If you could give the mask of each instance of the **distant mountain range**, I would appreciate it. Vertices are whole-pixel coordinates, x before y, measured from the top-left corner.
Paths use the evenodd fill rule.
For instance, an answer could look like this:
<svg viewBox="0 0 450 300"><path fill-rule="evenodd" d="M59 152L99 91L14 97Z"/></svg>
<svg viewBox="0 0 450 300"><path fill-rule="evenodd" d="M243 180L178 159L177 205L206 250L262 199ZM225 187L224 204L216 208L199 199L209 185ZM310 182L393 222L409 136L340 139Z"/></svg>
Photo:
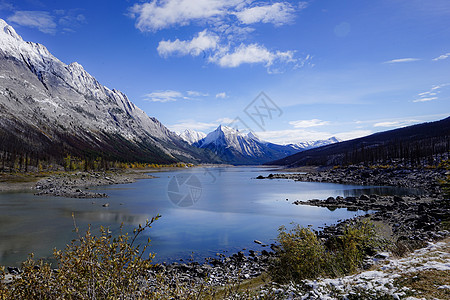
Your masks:
<svg viewBox="0 0 450 300"><path fill-rule="evenodd" d="M437 164L443 159L448 159L450 155L450 117L439 121L425 123L387 131L373 134L368 136L325 146L305 151L268 163L270 165L280 165L292 167L310 165L324 166L329 165L341 165L363 163L379 164L392 163L398 163L416 165Z"/></svg>
<svg viewBox="0 0 450 300"><path fill-rule="evenodd" d="M179 135L169 130L155 118L149 116L135 105L120 91L103 86L78 63L65 64L52 55L43 45L25 41L4 21L0 19L0 162L3 170L6 164L13 166L17 163L34 161L36 165L41 161L61 163L67 154L89 160L99 157L106 160L117 161L159 163L189 162L200 163L258 164L267 163L293 166L302 165L327 165L366 162L378 162L393 159L411 161L434 159L443 153L448 153L450 146L450 119L393 130L350 141L340 142L335 138L324 140L285 145L280 145L260 140L253 133L245 134L223 125L208 134L191 131L185 131Z"/></svg>
<svg viewBox="0 0 450 300"><path fill-rule="evenodd" d="M78 63L65 64L52 55L43 45L25 41L4 21L0 19L0 154L3 160L13 160L14 156L22 155L37 160L60 160L63 156L70 154L85 158L95 158L99 156L111 160L164 163L171 163L179 161L194 162L214 162L214 158L204 151L189 145L175 133L170 131L155 118L150 117L137 107L120 91L103 86Z"/></svg>
<svg viewBox="0 0 450 300"><path fill-rule="evenodd" d="M306 142L295 144L281 145L268 142L261 140L251 132L247 134L242 133L235 129L226 126L220 125L217 129L206 135L204 133L191 130L186 130L178 135L192 145L202 149L208 149L216 155L218 160L221 160L226 163L243 165L246 164L259 164L264 163L278 159L309 149L339 142L337 138L333 137L329 139L316 141Z"/></svg>

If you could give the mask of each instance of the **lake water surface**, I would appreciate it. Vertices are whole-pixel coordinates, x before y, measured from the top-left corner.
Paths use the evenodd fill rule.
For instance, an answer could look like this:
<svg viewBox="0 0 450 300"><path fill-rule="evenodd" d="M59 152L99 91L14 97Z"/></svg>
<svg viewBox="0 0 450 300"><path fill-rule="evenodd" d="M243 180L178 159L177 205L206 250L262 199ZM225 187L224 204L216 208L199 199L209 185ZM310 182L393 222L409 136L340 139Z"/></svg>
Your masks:
<svg viewBox="0 0 450 300"><path fill-rule="evenodd" d="M294 200L325 199L330 196L358 196L363 193L392 194L411 194L416 191L387 187L374 187L321 183L296 182L289 180L262 180L254 179L258 176L276 172L268 168L246 167L215 167L213 168L198 168L152 173L159 178L142 180L131 184L99 187L90 190L108 193L109 199L73 199L54 197L35 196L31 193L0 193L0 265L18 266L32 251L38 259L51 257L53 248L62 249L74 238L72 212L81 230L85 230L90 223L94 229L101 225L110 227L113 232L117 232L122 222L125 230L131 233L133 228L158 214L163 215L150 230L146 230L141 237L142 244L150 237L152 241L150 251L157 254L155 260L170 262L181 259L187 260L191 257L198 261L218 253L232 254L244 248L258 250L264 249L252 241L256 239L268 244L274 242L279 226L295 222L305 226L311 225L315 228L366 213L361 211L354 212L343 209L329 210L325 208L292 205ZM109 203L109 207L103 207L104 203Z"/></svg>

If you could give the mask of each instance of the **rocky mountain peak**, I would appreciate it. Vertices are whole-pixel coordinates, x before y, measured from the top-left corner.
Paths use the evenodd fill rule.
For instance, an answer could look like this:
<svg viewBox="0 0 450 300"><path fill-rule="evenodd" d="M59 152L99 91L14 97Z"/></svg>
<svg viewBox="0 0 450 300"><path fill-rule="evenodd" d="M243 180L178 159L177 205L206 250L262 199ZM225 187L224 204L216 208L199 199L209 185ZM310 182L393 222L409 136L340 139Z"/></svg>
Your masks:
<svg viewBox="0 0 450 300"><path fill-rule="evenodd" d="M67 65L52 55L44 45L24 41L4 20L0 20L0 58L0 121L0 136L5 135L11 140L21 141L14 148L26 149L40 147L37 151L50 152L56 157L64 155L67 149L78 155L82 153L103 153L115 159L120 159L173 162L181 158L189 160L199 158L197 149L187 147L178 136L171 132L155 118L151 118L143 111L137 107L120 91L103 86L77 62ZM33 140L22 137L19 132L28 132L33 134ZM11 145L0 145L0 151L11 148ZM17 128L27 128L27 130L17 130Z"/></svg>
<svg viewBox="0 0 450 300"><path fill-rule="evenodd" d="M23 41L21 37L17 34L13 27L8 24L2 19L0 19L0 32L4 34L0 34L0 37L4 35L6 35L18 41Z"/></svg>

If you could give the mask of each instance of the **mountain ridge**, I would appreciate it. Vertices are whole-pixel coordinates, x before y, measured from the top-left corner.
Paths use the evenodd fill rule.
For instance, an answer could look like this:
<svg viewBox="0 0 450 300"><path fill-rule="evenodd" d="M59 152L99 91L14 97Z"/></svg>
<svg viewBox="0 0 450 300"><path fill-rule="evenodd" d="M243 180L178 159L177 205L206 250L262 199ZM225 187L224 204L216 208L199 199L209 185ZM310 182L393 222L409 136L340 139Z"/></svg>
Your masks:
<svg viewBox="0 0 450 300"><path fill-rule="evenodd" d="M120 91L103 86L78 63L65 64L50 53L46 47L40 44L24 41L9 24L0 19L0 136L1 142L0 151L7 160L11 160L11 156L22 155L26 153L36 159L47 159L60 161L63 156L70 154L93 159L98 156L111 160L120 160L165 163L171 163L181 161L193 162L210 161L207 154L187 144L155 118L149 116L128 99L126 95Z"/></svg>
<svg viewBox="0 0 450 300"><path fill-rule="evenodd" d="M183 140L187 142L191 145L207 136L206 135L206 134L202 132L196 131L190 129L186 129L182 132L178 132L179 137L183 139Z"/></svg>
<svg viewBox="0 0 450 300"><path fill-rule="evenodd" d="M184 140L190 140L194 135L197 141L191 142L192 145L203 149L207 149L214 153L218 158L226 163L242 165L243 164L259 164L267 162L276 158L280 158L314 147L339 141L334 137L330 139L296 144L280 145L261 140L252 131L246 134L228 126L220 125L215 129L202 138L198 138L199 133L192 130L185 131L181 136L189 135Z"/></svg>
<svg viewBox="0 0 450 300"><path fill-rule="evenodd" d="M322 166L354 164L361 163L383 164L390 163L424 164L436 165L443 159L448 159L448 154L450 150L450 117L441 120L419 124L372 134L368 136L342 142L308 150L280 159L265 164L270 165L279 165L291 167L310 165Z"/></svg>

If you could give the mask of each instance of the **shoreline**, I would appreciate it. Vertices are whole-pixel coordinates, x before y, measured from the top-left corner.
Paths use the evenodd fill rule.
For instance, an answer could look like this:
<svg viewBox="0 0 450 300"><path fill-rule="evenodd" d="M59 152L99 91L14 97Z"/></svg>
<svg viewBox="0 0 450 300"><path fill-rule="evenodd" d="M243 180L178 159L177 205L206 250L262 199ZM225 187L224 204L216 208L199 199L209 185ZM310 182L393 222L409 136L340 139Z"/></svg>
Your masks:
<svg viewBox="0 0 450 300"><path fill-rule="evenodd" d="M286 173L271 174L263 179L287 179L297 181L310 181L365 185L385 185L418 188L422 188L426 193L422 196L401 196L365 195L358 197L331 197L322 200L316 199L311 199L307 201L295 201L291 205L305 205L325 207L332 210L336 208L346 208L350 210L358 210L375 211L363 216L342 221L336 224L326 226L318 232L319 237L324 238L341 234L344 227L358 219L370 219L374 224L379 224L384 236L395 242L399 241L409 243L417 248L434 241L448 239L450 232L442 227L442 221L450 215L448 200L444 199L436 180L437 176L445 176L447 171L434 169L410 170L397 168L389 170L354 168L327 169L325 170L311 169L311 172L296 174L283 170L267 170ZM229 256L222 255L207 259L203 262L160 263L155 265L154 274L163 274L168 278L177 278L180 282L188 284L203 284L206 275L210 286L223 286L230 282L242 282L246 280L255 280L268 272L270 263L276 256L277 245L272 245L266 249L262 248L258 251L250 251L248 256L242 251ZM49 180L50 185L57 182L73 188L88 188L94 186L109 184L131 183L139 179L154 178L144 173L164 170L147 169L113 173L107 172L76 173L51 176L40 180L36 184L41 184ZM367 259L376 265L378 261L372 257ZM19 272L18 268L11 268L10 273ZM89 179L81 179L89 175ZM407 181L404 176L410 176Z"/></svg>
<svg viewBox="0 0 450 300"><path fill-rule="evenodd" d="M0 174L0 193L5 192L35 192L36 196L47 195L59 197L92 199L97 198L107 198L109 195L102 193L93 193L88 191L90 187L109 185L133 183L141 179L151 179L156 177L144 173L159 173L177 170L186 168L172 167L163 167L161 168L129 169L98 171L57 171L49 174L41 173L9 174L9 173ZM258 167L270 169L270 171L277 171L273 167L257 166L237 166L222 164L216 165L212 164L197 165L189 168L210 168L225 167L229 168L236 167Z"/></svg>
<svg viewBox="0 0 450 300"><path fill-rule="evenodd" d="M324 239L341 234L346 226L357 221L368 219L377 226L379 235L394 243L398 242L407 244L410 250L421 248L432 242L443 240L449 240L450 231L445 229L441 228L441 218L450 213L450 208L447 202L443 197L438 185L433 182L428 181L438 174L445 175L445 170L436 170L419 174L424 178L412 183L416 187L424 188L426 192L423 196L395 196L363 195L359 197L339 197L322 200L314 199L302 202L293 202L292 205L306 205L324 207L331 209L340 208L346 208L350 210L359 210L374 211L364 215L342 221L336 224L325 226L317 233L319 237ZM227 256L221 255L217 257L208 259L202 264L198 261L166 264L158 264L155 273L160 272L169 278L176 278L186 284L204 284L203 278L206 273L210 275L207 285L218 286L223 286L230 282L241 282L256 280L267 275L271 261L276 258L277 245L271 244L268 248L261 247L259 251L251 251L249 255L245 255L243 251ZM308 177L310 182L315 178L320 182L343 183L339 180L345 181L344 184L362 184L358 172L352 173L355 177L336 178L346 172L345 168L339 172L335 170L315 168L308 168L311 173L304 169L297 179ZM390 258L383 253L377 253L367 259L367 264L364 269L377 266ZM391 186L399 186L395 184L402 181L403 175L401 171L398 175L389 177ZM278 178L294 179L292 173L277 174ZM331 172L338 175L333 177L325 175ZM412 187L404 184L400 184L401 187ZM275 169L267 171L287 171ZM327 177L331 181L326 181Z"/></svg>
<svg viewBox="0 0 450 300"><path fill-rule="evenodd" d="M421 189L425 191L427 196L433 196L438 197L441 193L440 186L438 181L443 179L450 172L441 168L417 168L395 167L381 168L358 166L351 166L347 167L340 167L324 169L319 168L293 169L280 169L280 172L270 174L266 177L259 177L262 179L290 179L295 181L310 182L320 182L369 186L389 186Z"/></svg>
<svg viewBox="0 0 450 300"><path fill-rule="evenodd" d="M450 232L442 232L441 222L446 220L450 214L450 206L440 189L439 180L444 179L448 172L444 169L432 168L413 169L403 168L370 168L359 166L349 166L318 171L317 169L311 172L299 173L282 173L270 174L266 177L258 177L266 180L279 179L285 179L304 182L322 182L342 184L353 184L365 186L389 186L418 189L424 192L420 195L395 196L374 195L362 195L358 197L329 197L325 199L310 199L306 201L295 201L291 204L323 207L333 210L337 208L344 208L352 210L374 211L367 215L372 221L384 223L392 229L392 238L401 239L415 239L424 241L444 238L448 236ZM338 227L342 226L346 221L339 224L328 226L323 229L324 235L335 234Z"/></svg>
<svg viewBox="0 0 450 300"><path fill-rule="evenodd" d="M81 172L83 171L72 171L56 172L52 174L42 174L38 173L22 174L0 174L0 192L35 192L36 195L48 195L72 198L98 198L107 197L107 194L92 193L88 191L90 187L109 185L133 183L140 179L151 179L156 177L145 173L153 173L170 171L177 168L160 168L156 169L150 168L145 169L135 169Z"/></svg>
<svg viewBox="0 0 450 300"><path fill-rule="evenodd" d="M344 208L351 210L373 211L370 215L373 221L386 223L391 227L394 234L400 231L404 235L413 234L419 232L425 240L423 232L439 231L437 227L441 218L450 213L447 202L443 198L438 182L439 178L444 178L449 171L442 169L374 168L365 168L361 166L344 167L323 169L312 167L301 169L302 173L295 173L290 170L270 168L266 171L274 172L265 177L260 175L256 179L285 179L306 182L316 182L380 186L391 186L420 189L424 191L423 195L395 196L371 195L362 195L358 197L329 197L325 199L312 199L305 201L296 201L292 204L323 207L333 210L337 208ZM73 198L107 198L108 194L89 192L90 187L109 185L132 183L140 179L151 179L156 177L145 173L152 173L172 171L178 168L149 168L143 169L114 170L99 172L63 172L43 177L39 174L9 175L9 179L25 182L16 182L0 181L0 192L35 192L35 195L46 195ZM339 224L324 227L324 232L332 233ZM201 165L194 168L215 167L212 165Z"/></svg>

